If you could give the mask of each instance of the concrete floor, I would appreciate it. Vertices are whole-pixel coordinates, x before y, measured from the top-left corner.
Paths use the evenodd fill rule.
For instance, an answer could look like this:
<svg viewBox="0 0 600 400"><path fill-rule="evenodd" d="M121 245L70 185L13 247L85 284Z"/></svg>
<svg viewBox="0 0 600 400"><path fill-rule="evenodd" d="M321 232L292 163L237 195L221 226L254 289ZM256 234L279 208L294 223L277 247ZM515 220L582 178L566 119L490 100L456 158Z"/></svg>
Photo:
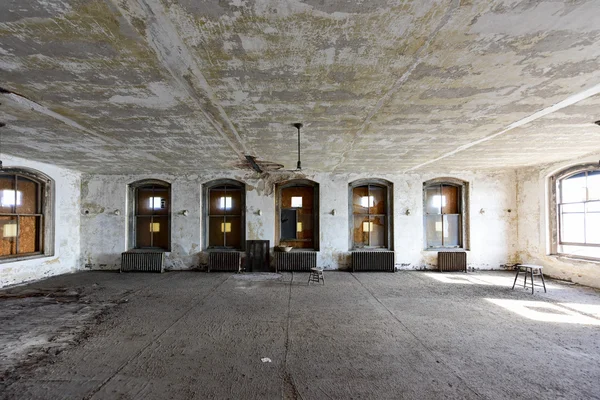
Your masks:
<svg viewBox="0 0 600 400"><path fill-rule="evenodd" d="M600 291L556 281L548 282L548 293L526 291L521 287L511 291L513 274L509 272L446 273L416 272L370 273L325 272L326 286L306 285L307 273L236 275L220 273L174 272L163 274L122 274L102 272L84 272L50 279L0 292L0 377L0 397L7 399L318 399L393 399L484 398L589 399L600 398ZM272 362L260 361L267 356Z"/></svg>

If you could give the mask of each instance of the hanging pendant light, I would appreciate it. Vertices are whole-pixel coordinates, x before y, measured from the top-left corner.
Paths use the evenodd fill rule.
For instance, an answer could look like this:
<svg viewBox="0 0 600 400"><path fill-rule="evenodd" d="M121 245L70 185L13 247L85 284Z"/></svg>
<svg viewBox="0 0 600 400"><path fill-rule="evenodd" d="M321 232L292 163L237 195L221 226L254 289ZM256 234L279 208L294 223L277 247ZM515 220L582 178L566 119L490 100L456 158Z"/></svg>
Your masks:
<svg viewBox="0 0 600 400"><path fill-rule="evenodd" d="M1 159L2 142L2 129L0 129L0 157ZM2 122L0 122L0 128L2 128L6 126L6 124ZM0 158L0 170L4 169L3 168L2 162Z"/></svg>
<svg viewBox="0 0 600 400"><path fill-rule="evenodd" d="M303 126L303 124L301 123L294 123L293 126L297 128L298 132L298 153L297 170L301 170L302 169L301 164L301 158L300 139L300 130Z"/></svg>

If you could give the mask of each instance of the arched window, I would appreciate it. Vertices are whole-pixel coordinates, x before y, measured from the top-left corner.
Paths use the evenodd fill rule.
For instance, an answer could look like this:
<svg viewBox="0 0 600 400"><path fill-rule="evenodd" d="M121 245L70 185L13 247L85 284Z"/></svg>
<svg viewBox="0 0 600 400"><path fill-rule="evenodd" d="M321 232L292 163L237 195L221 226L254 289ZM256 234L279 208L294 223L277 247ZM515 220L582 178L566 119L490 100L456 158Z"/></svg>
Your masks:
<svg viewBox="0 0 600 400"><path fill-rule="evenodd" d="M133 204L130 203L130 217L130 248L143 249L161 249L166 251L170 251L171 243L171 236L170 232L171 220L171 187L169 183L158 180L145 180L136 182L130 185L130 197L133 201Z"/></svg>
<svg viewBox="0 0 600 400"><path fill-rule="evenodd" d="M39 172L26 169L3 169L0 173L0 229L2 237L0 244L0 259L7 259L48 255L53 255L53 239L54 235L51 216L52 206L52 180Z"/></svg>
<svg viewBox="0 0 600 400"><path fill-rule="evenodd" d="M319 187L318 183L308 180L300 179L286 182L282 184L278 184L276 189L277 199L277 212L278 216L276 224L276 233L279 240L279 245L286 246L291 246L296 249L319 250Z"/></svg>
<svg viewBox="0 0 600 400"><path fill-rule="evenodd" d="M466 182L451 178L444 178L442 179L435 179L424 183L424 189L423 193L424 201L424 225L426 249L463 248L467 248L466 243L466 222L468 206L467 202L468 198L467 194L468 186Z"/></svg>
<svg viewBox="0 0 600 400"><path fill-rule="evenodd" d="M556 182L554 199L556 203L555 207L557 218L553 220L558 224L556 231L556 253L591 258L600 259L600 166L596 164L586 164L569 168L553 176Z"/></svg>
<svg viewBox="0 0 600 400"><path fill-rule="evenodd" d="M350 183L349 187L350 208L349 214L351 219L350 224L352 228L350 249L377 249L379 248L392 249L392 195L393 191L391 182L383 180L361 180Z"/></svg>
<svg viewBox="0 0 600 400"><path fill-rule="evenodd" d="M204 186L205 233L205 248L210 249L222 249L243 250L245 242L245 186L242 182L226 179L208 182Z"/></svg>

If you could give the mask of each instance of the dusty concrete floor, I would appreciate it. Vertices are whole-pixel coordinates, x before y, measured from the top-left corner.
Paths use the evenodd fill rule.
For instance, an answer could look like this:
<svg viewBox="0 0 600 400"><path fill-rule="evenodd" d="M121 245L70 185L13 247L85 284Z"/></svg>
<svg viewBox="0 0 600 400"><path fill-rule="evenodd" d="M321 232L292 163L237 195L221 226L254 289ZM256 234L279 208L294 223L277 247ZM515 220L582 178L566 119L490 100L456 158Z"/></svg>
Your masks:
<svg viewBox="0 0 600 400"><path fill-rule="evenodd" d="M521 287L510 291L513 276L510 272L446 273L425 272L369 273L326 272L326 286L306 285L307 274L236 275L219 273L173 272L162 274L128 274L86 272L58 277L0 292L0 375L0 397L8 399L261 399L296 398L300 399L401 398L411 399L466 398L505 399L509 398L566 399L600 398L600 291L550 280L548 294L538 291L533 295ZM267 356L273 362L261 362Z"/></svg>

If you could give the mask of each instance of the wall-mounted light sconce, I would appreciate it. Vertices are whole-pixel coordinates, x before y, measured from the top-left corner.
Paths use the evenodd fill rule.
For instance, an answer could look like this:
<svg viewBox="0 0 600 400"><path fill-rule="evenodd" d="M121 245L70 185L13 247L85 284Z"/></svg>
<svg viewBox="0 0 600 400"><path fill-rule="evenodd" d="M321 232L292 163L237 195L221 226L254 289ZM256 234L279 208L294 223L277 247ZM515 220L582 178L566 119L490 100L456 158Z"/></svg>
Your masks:
<svg viewBox="0 0 600 400"><path fill-rule="evenodd" d="M485 215L485 211L482 207L479 212L479 213L483 215L484 213Z"/></svg>
<svg viewBox="0 0 600 400"><path fill-rule="evenodd" d="M119 211L118 209L114 211L114 215L120 216L119 215L121 214L120 209Z"/></svg>
<svg viewBox="0 0 600 400"><path fill-rule="evenodd" d="M256 211L255 214L259 216L263 215L262 214L262 212L260 209Z"/></svg>
<svg viewBox="0 0 600 400"><path fill-rule="evenodd" d="M336 210L334 209L332 209L330 213L333 217L334 216L336 215Z"/></svg>
<svg viewBox="0 0 600 400"><path fill-rule="evenodd" d="M187 210L182 210L180 214L184 216L188 216L189 215L189 211Z"/></svg>
<svg viewBox="0 0 600 400"><path fill-rule="evenodd" d="M408 207L405 211L405 215L407 215L407 216L411 214L411 211Z"/></svg>

